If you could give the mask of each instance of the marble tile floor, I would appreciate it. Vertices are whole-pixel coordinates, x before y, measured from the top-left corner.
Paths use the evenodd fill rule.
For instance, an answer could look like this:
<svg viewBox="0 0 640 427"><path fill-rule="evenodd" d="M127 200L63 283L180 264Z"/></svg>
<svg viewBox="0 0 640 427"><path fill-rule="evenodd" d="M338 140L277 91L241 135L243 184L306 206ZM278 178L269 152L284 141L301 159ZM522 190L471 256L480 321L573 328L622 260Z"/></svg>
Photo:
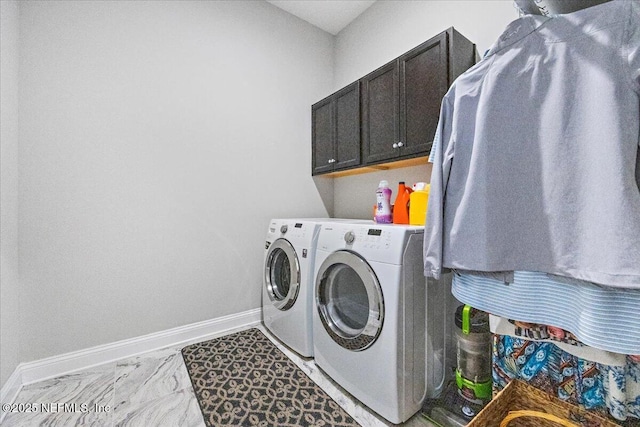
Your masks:
<svg viewBox="0 0 640 427"><path fill-rule="evenodd" d="M48 410L28 413L7 413L1 427L24 426L108 426L201 427L205 426L180 350L190 343L184 343L179 346L166 348L24 386L13 403L34 404L50 404ZM366 408L337 385L321 371L317 367L312 360L301 358L277 341L262 325L257 326L281 350L363 427L374 427L391 425ZM427 426L431 424L418 414L403 425L410 427ZM224 335L236 332L243 329L226 331Z"/></svg>

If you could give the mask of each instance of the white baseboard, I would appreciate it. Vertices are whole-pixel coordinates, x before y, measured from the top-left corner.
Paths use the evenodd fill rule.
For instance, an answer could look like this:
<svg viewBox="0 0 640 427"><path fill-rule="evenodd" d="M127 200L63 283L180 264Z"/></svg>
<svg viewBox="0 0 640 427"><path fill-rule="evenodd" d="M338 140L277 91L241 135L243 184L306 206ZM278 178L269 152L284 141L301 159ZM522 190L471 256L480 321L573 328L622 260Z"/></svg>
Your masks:
<svg viewBox="0 0 640 427"><path fill-rule="evenodd" d="M261 322L261 308L235 314L171 329L138 337L68 353L31 362L21 363L7 381L0 391L0 403L12 403L22 386L69 373L166 347L191 343L213 338L227 333L231 330L254 326ZM5 413L0 413L0 423L3 417Z"/></svg>

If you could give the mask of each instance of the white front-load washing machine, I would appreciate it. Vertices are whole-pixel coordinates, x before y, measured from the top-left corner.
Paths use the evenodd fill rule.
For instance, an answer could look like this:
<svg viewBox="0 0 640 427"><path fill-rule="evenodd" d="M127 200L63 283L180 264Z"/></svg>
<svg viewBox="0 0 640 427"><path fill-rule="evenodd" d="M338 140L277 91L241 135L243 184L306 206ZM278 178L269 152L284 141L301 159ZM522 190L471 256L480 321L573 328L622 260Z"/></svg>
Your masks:
<svg viewBox="0 0 640 427"><path fill-rule="evenodd" d="M270 221L266 237L262 294L262 312L264 326L286 345L303 357L313 357L312 322L311 316L312 302L314 255L320 224L317 220L289 219L274 219Z"/></svg>
<svg viewBox="0 0 640 427"><path fill-rule="evenodd" d="M347 391L375 412L392 423L403 423L420 409L426 397L435 394L434 388L442 385L442 366L434 366L433 358L425 356L427 352L433 352L425 331L426 315L426 280L423 274L423 227L376 224L324 223L321 227L316 248L313 323L314 356L316 365ZM438 376L426 370L439 370Z"/></svg>

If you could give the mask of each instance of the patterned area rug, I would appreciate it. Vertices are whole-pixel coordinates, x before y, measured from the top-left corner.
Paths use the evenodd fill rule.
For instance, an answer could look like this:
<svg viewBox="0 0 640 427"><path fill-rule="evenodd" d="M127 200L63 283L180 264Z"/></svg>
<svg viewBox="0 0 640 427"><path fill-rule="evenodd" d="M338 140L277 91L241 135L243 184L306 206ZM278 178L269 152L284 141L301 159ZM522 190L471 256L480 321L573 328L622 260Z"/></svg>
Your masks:
<svg viewBox="0 0 640 427"><path fill-rule="evenodd" d="M207 426L359 426L349 415L257 329L251 329L186 347L181 351Z"/></svg>

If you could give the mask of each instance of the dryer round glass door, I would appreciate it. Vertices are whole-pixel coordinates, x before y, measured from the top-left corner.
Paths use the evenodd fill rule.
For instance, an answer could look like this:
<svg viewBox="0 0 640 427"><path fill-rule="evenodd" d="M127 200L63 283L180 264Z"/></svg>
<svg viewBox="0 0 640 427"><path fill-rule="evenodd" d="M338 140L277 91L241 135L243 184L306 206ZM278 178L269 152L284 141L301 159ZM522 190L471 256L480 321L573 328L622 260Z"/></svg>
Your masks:
<svg viewBox="0 0 640 427"><path fill-rule="evenodd" d="M328 256L320 267L316 279L315 295L316 305L322 325L331 338L339 345L349 350L358 351L364 350L373 344L381 332L384 316L384 303L382 291L378 280L373 270L368 263L356 254L346 251L336 251Z"/></svg>
<svg viewBox="0 0 640 427"><path fill-rule="evenodd" d="M281 310L286 310L292 307L296 300L299 292L300 284L300 267L296 253L292 245L285 239L277 239L270 245L266 256L264 281L269 298L275 307Z"/></svg>

